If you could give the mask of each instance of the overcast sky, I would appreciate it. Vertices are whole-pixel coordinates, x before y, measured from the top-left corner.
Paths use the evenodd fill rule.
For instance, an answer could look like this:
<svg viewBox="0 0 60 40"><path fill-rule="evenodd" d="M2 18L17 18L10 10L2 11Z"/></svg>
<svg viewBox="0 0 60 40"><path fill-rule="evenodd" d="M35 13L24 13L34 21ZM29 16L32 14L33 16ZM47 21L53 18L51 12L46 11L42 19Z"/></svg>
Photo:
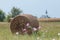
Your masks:
<svg viewBox="0 0 60 40"><path fill-rule="evenodd" d="M47 8L48 14L50 17L55 17L59 18L60 16L60 0L0 0L0 9L1 9L5 12L6 12L7 15L9 11L10 13L10 11L12 8L14 6L18 8L22 8L20 9L26 14L31 14L38 17L41 17L41 15L45 15L45 12Z"/></svg>

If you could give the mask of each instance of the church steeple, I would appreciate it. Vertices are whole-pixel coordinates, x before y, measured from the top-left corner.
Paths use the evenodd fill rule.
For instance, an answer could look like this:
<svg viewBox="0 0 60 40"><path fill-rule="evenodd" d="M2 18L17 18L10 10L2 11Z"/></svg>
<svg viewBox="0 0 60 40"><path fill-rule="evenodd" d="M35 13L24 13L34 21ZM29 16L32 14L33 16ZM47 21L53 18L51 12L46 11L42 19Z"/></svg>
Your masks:
<svg viewBox="0 0 60 40"><path fill-rule="evenodd" d="M47 9L45 13L46 15L48 18L48 13Z"/></svg>
<svg viewBox="0 0 60 40"><path fill-rule="evenodd" d="M48 14L48 13L47 9L45 13Z"/></svg>

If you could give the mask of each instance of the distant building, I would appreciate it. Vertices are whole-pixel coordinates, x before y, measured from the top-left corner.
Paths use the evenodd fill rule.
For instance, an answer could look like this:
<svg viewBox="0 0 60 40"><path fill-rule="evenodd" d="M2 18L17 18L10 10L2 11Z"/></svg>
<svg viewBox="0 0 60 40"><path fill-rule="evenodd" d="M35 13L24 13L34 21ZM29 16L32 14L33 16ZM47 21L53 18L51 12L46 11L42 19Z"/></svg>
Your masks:
<svg viewBox="0 0 60 40"><path fill-rule="evenodd" d="M39 18L51 18L49 16L43 15Z"/></svg>
<svg viewBox="0 0 60 40"><path fill-rule="evenodd" d="M39 18L50 18L48 15L48 11L46 10L45 14L47 15L43 15Z"/></svg>

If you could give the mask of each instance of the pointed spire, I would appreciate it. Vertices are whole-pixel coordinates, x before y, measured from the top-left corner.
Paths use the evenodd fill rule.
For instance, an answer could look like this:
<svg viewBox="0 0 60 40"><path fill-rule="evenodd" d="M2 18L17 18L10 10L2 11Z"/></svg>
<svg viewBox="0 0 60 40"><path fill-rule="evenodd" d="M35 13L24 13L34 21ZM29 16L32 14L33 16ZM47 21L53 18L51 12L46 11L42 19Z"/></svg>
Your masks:
<svg viewBox="0 0 60 40"><path fill-rule="evenodd" d="M48 13L47 9L45 13L48 14Z"/></svg>

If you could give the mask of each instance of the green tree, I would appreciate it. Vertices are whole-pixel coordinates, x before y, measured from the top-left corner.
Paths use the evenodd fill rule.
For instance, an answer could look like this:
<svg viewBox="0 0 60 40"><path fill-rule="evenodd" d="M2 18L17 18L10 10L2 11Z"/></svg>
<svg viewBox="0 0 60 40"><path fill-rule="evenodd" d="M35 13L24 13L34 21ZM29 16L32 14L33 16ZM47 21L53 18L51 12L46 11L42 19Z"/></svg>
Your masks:
<svg viewBox="0 0 60 40"><path fill-rule="evenodd" d="M20 8L13 7L11 10L12 18L20 14L21 12L22 14L22 10L18 9Z"/></svg>
<svg viewBox="0 0 60 40"><path fill-rule="evenodd" d="M12 19L12 16L9 12L7 16L7 19L8 23L11 17Z"/></svg>
<svg viewBox="0 0 60 40"><path fill-rule="evenodd" d="M5 18L5 14L1 9L0 11L0 21L3 22Z"/></svg>

